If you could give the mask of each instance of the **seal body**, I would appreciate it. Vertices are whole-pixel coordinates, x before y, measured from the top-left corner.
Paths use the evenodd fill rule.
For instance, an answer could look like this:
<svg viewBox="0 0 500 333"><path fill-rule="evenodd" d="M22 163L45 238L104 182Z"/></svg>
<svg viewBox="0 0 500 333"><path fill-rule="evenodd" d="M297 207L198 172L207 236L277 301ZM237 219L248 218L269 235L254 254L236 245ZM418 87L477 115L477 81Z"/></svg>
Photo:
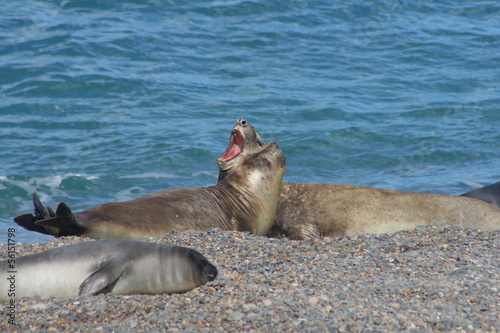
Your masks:
<svg viewBox="0 0 500 333"><path fill-rule="evenodd" d="M82 243L52 249L36 254L16 258L13 268L7 261L0 262L0 301L16 298L37 296L87 296L102 293L125 294L152 294L185 292L215 279L218 271L205 257L195 250L178 246L172 246L129 240L102 240Z"/></svg>
<svg viewBox="0 0 500 333"><path fill-rule="evenodd" d="M497 207L500 207L500 182L496 182L498 183L491 184L477 189L463 194L461 196L469 197L484 201L489 203Z"/></svg>
<svg viewBox="0 0 500 333"><path fill-rule="evenodd" d="M305 239L349 235L360 235L368 233L389 233L413 228L422 225L451 225L461 227L488 230L500 229L500 209L482 201L464 197L448 195L406 192L348 185L332 184L312 184L282 183L278 209L275 221L267 236L276 238Z"/></svg>
<svg viewBox="0 0 500 333"><path fill-rule="evenodd" d="M242 156L238 168L215 186L196 188L183 188L160 191L128 201L103 204L78 213L73 214L66 204L61 203L55 213L45 208L34 195L35 215L27 214L17 216L14 220L26 229L59 236L75 235L101 239L118 238L139 239L151 236L158 236L173 231L197 230L201 231L216 228L225 230L248 231L257 235L265 235L271 227L276 212L281 183L286 163L278 143L272 142L257 152Z"/></svg>
<svg viewBox="0 0 500 333"><path fill-rule="evenodd" d="M303 184L282 182L276 218L267 236L280 238L301 239L348 235L358 235L368 233L385 233L408 229L421 225L450 225L480 229L500 229L500 209L479 200L458 196L397 191L357 186L336 184ZM242 158L261 149L257 142L252 142L257 136L262 143L262 138L255 132L255 128L246 121L238 120L231 135L243 138L244 143L239 143L240 149L232 148L238 141L231 139L225 153L218 160L220 176L230 175L233 171L238 169ZM227 151L237 151L240 153L226 156Z"/></svg>

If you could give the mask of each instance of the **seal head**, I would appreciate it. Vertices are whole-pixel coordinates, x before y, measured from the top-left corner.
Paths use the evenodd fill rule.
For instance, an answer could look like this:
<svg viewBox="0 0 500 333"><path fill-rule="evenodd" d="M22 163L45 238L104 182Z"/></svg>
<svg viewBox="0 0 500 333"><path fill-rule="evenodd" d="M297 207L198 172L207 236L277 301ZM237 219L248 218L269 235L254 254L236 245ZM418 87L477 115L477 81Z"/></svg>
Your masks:
<svg viewBox="0 0 500 333"><path fill-rule="evenodd" d="M243 118L238 118L235 126L232 130L228 146L222 155L216 160L220 170L218 182L224 179L228 172L239 164L243 156L261 151L266 145L264 140L259 135L251 124Z"/></svg>

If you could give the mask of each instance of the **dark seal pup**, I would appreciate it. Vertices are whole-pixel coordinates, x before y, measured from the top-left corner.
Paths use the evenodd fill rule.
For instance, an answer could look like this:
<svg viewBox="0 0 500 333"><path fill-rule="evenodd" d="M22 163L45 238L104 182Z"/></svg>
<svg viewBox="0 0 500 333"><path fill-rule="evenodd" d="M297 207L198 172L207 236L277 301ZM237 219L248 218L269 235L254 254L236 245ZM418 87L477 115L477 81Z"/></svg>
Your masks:
<svg viewBox="0 0 500 333"><path fill-rule="evenodd" d="M226 230L247 231L257 235L266 235L271 226L276 212L281 183L286 163L278 143L272 142L255 153L242 156L236 169L223 180L214 186L195 188L187 188L171 189L153 193L129 201L103 204L78 213L73 214L65 203L60 203L56 212L45 208L34 194L35 215L26 214L15 217L15 222L26 229L56 236L66 236L71 235L91 237L97 239L120 238L137 239L160 235L173 231L197 230L202 231L214 228Z"/></svg>
<svg viewBox="0 0 500 333"><path fill-rule="evenodd" d="M0 261L0 302L15 298L39 296L45 297L56 296L88 296L102 293L123 294L147 294L178 293L190 290L215 279L218 273L216 268L199 252L185 247L164 245L132 240L102 240L82 243L51 249L40 253L26 256L15 259L14 267L9 267L8 261Z"/></svg>
<svg viewBox="0 0 500 333"><path fill-rule="evenodd" d="M283 182L275 221L267 236L280 238L303 239L348 235L359 235L369 233L385 233L408 229L421 225L450 225L480 229L500 229L500 209L479 200L457 196L407 192L338 184L300 184ZM241 139L232 138L226 151L217 161L223 178L239 168L239 159L260 149L257 142L248 142L257 138L262 141L248 121L239 119L231 134ZM227 154L227 152L238 152L238 154ZM239 144L238 148L230 147Z"/></svg>
<svg viewBox="0 0 500 333"><path fill-rule="evenodd" d="M496 182L498 183L491 184L474 190L463 194L461 196L469 197L481 200L489 203L497 207L500 207L500 182Z"/></svg>

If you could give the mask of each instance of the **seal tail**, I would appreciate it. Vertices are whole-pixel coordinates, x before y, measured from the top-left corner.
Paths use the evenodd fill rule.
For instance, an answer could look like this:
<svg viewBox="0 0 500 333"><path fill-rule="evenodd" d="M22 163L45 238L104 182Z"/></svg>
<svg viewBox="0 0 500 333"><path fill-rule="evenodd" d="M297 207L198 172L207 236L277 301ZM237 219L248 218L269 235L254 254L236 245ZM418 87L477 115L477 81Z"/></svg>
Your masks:
<svg viewBox="0 0 500 333"><path fill-rule="evenodd" d="M39 200L36 191L33 196L34 211L34 215L30 214L25 214L14 217L14 221L19 225L30 231L34 231L58 237L71 235L80 236L85 230L85 228L78 224L70 208L62 201L58 206L55 213L50 207L46 208Z"/></svg>

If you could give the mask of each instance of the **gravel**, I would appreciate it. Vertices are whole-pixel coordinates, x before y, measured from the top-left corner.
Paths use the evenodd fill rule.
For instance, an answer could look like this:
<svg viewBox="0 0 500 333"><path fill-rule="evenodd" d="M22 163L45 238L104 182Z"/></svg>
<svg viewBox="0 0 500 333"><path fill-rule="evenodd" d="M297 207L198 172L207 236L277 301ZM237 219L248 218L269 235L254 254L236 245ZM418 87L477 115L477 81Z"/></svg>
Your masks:
<svg viewBox="0 0 500 333"><path fill-rule="evenodd" d="M254 236L247 233L223 231L215 229L207 232L174 232L149 241L191 247L202 253L218 267L219 275L216 280L186 293L170 295L100 295L88 297L73 297L27 298L16 301L15 326L8 323L7 303L2 304L0 331L61 332L119 332L142 331L169 332L243 332L397 332L497 332L500 328L500 283L499 231L484 231L446 227L426 227L391 234L352 236L304 241L295 241ZM44 244L16 244L17 256L38 252L55 247L90 240L67 236ZM0 245L3 260L7 255L6 245Z"/></svg>

